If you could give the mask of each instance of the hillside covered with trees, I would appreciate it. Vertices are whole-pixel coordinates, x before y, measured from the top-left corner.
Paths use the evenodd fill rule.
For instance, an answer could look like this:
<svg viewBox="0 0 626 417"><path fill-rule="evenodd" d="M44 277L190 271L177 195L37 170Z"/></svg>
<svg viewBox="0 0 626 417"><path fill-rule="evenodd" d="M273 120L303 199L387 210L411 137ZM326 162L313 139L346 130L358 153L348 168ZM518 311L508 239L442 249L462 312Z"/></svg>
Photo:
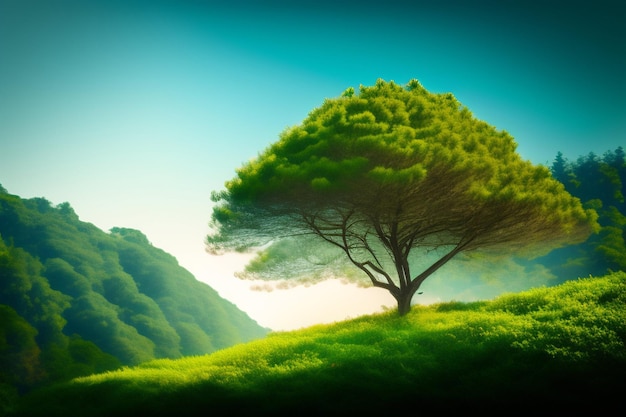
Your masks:
<svg viewBox="0 0 626 417"><path fill-rule="evenodd" d="M573 276L601 275L611 271L626 270L626 154L621 146L616 149L605 152L602 156L592 153L578 157L572 162L561 152L557 154L551 168L553 176L563 184L568 192L580 199L587 208L592 208L598 213L599 233L591 235L585 242L556 250L538 261L550 267L555 275L561 280L569 279Z"/></svg>
<svg viewBox="0 0 626 417"><path fill-rule="evenodd" d="M222 298L209 286L196 280L192 274L180 266L173 256L151 245L146 236L135 229L114 228L108 234L89 223L81 221L68 202L54 206L44 198L23 199L0 187L0 399L49 383L82 375L114 369L122 365L132 365L158 358L176 358L209 353L235 344L262 337L268 332L230 302Z"/></svg>

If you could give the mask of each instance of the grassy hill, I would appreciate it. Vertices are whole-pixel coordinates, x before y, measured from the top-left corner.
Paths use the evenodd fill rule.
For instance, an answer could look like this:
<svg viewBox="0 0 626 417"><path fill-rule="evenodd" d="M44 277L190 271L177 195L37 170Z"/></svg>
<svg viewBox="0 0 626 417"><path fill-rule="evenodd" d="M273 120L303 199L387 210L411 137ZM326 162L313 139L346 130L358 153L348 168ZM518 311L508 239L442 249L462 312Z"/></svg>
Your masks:
<svg viewBox="0 0 626 417"><path fill-rule="evenodd" d="M524 412L562 414L587 408L596 414L622 406L626 364L626 272L617 272L604 277L573 280L557 286L504 295L490 301L469 303L453 302L415 308L408 316L400 318L392 311L329 325L320 325L297 331L272 333L265 338L221 350L205 356L192 356L174 360L154 360L136 366L80 378L37 391L23 397L15 416L27 417L42 416L189 416L212 415L224 416L305 415L328 416L419 414L427 411L438 415L459 412L493 415Z"/></svg>

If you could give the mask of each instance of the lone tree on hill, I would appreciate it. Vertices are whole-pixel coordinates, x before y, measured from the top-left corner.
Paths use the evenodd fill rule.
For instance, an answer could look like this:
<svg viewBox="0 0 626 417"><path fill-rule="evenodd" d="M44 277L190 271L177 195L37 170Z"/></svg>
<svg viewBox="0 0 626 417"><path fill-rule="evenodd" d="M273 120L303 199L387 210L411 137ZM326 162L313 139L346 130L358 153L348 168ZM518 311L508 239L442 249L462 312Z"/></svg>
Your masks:
<svg viewBox="0 0 626 417"><path fill-rule="evenodd" d="M335 277L353 279L368 278L373 286L387 289L396 300L400 316L410 311L412 298L424 280L459 253L477 250L525 255L583 241L597 228L596 212L584 210L579 200L571 196L545 166L534 166L516 153L516 143L510 135L478 120L450 94L430 94L416 79L403 86L379 80L373 87L361 86L358 94L350 87L340 98L328 99L299 125L283 132L277 142L237 170L237 176L225 184L225 190L213 193L212 233L207 237L207 251L212 252L258 250L257 256L246 268L241 278L287 279L298 284ZM416 275L410 271L417 266L421 269Z"/></svg>

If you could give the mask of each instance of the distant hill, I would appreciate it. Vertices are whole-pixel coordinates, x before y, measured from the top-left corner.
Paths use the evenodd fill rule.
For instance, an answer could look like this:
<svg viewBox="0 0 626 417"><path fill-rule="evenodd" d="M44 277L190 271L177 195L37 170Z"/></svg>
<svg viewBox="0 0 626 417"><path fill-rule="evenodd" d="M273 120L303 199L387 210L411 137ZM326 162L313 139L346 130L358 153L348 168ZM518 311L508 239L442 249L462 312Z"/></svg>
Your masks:
<svg viewBox="0 0 626 417"><path fill-rule="evenodd" d="M236 344L265 336L269 332L207 285L196 280L192 274L180 266L173 256L151 245L145 235L134 229L114 228L108 234L89 223L82 222L68 202L54 206L44 198L23 199L9 193L0 185L0 400L12 390L21 392L45 383L116 368L122 365L133 365L156 358L178 358L184 356L205 354Z"/></svg>

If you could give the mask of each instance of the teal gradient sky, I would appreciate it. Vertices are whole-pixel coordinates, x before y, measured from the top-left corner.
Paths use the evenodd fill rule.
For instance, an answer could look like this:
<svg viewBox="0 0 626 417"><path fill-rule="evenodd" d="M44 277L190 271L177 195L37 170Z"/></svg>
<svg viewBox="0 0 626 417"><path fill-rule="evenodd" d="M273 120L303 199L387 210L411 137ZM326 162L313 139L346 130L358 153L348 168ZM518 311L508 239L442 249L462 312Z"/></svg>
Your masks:
<svg viewBox="0 0 626 417"><path fill-rule="evenodd" d="M68 201L82 219L106 231L115 226L136 228L145 233L153 244L174 255L182 265L264 325L281 329L346 318L393 304L390 296L377 289L364 290L330 283L315 287L267 294L249 291L250 284L229 277L241 264L240 257L213 258L204 252L203 241L211 211L210 192L221 188L239 166L273 142L286 127L300 123L313 108L351 86L372 85L378 77L403 84L416 77L430 92L451 92L477 116L515 136L521 156L536 163L550 164L559 150L572 160L591 151L600 154L626 144L626 10L621 1L457 1L242 1L58 1L0 0L0 182L9 192L27 198L41 195L55 204Z"/></svg>

